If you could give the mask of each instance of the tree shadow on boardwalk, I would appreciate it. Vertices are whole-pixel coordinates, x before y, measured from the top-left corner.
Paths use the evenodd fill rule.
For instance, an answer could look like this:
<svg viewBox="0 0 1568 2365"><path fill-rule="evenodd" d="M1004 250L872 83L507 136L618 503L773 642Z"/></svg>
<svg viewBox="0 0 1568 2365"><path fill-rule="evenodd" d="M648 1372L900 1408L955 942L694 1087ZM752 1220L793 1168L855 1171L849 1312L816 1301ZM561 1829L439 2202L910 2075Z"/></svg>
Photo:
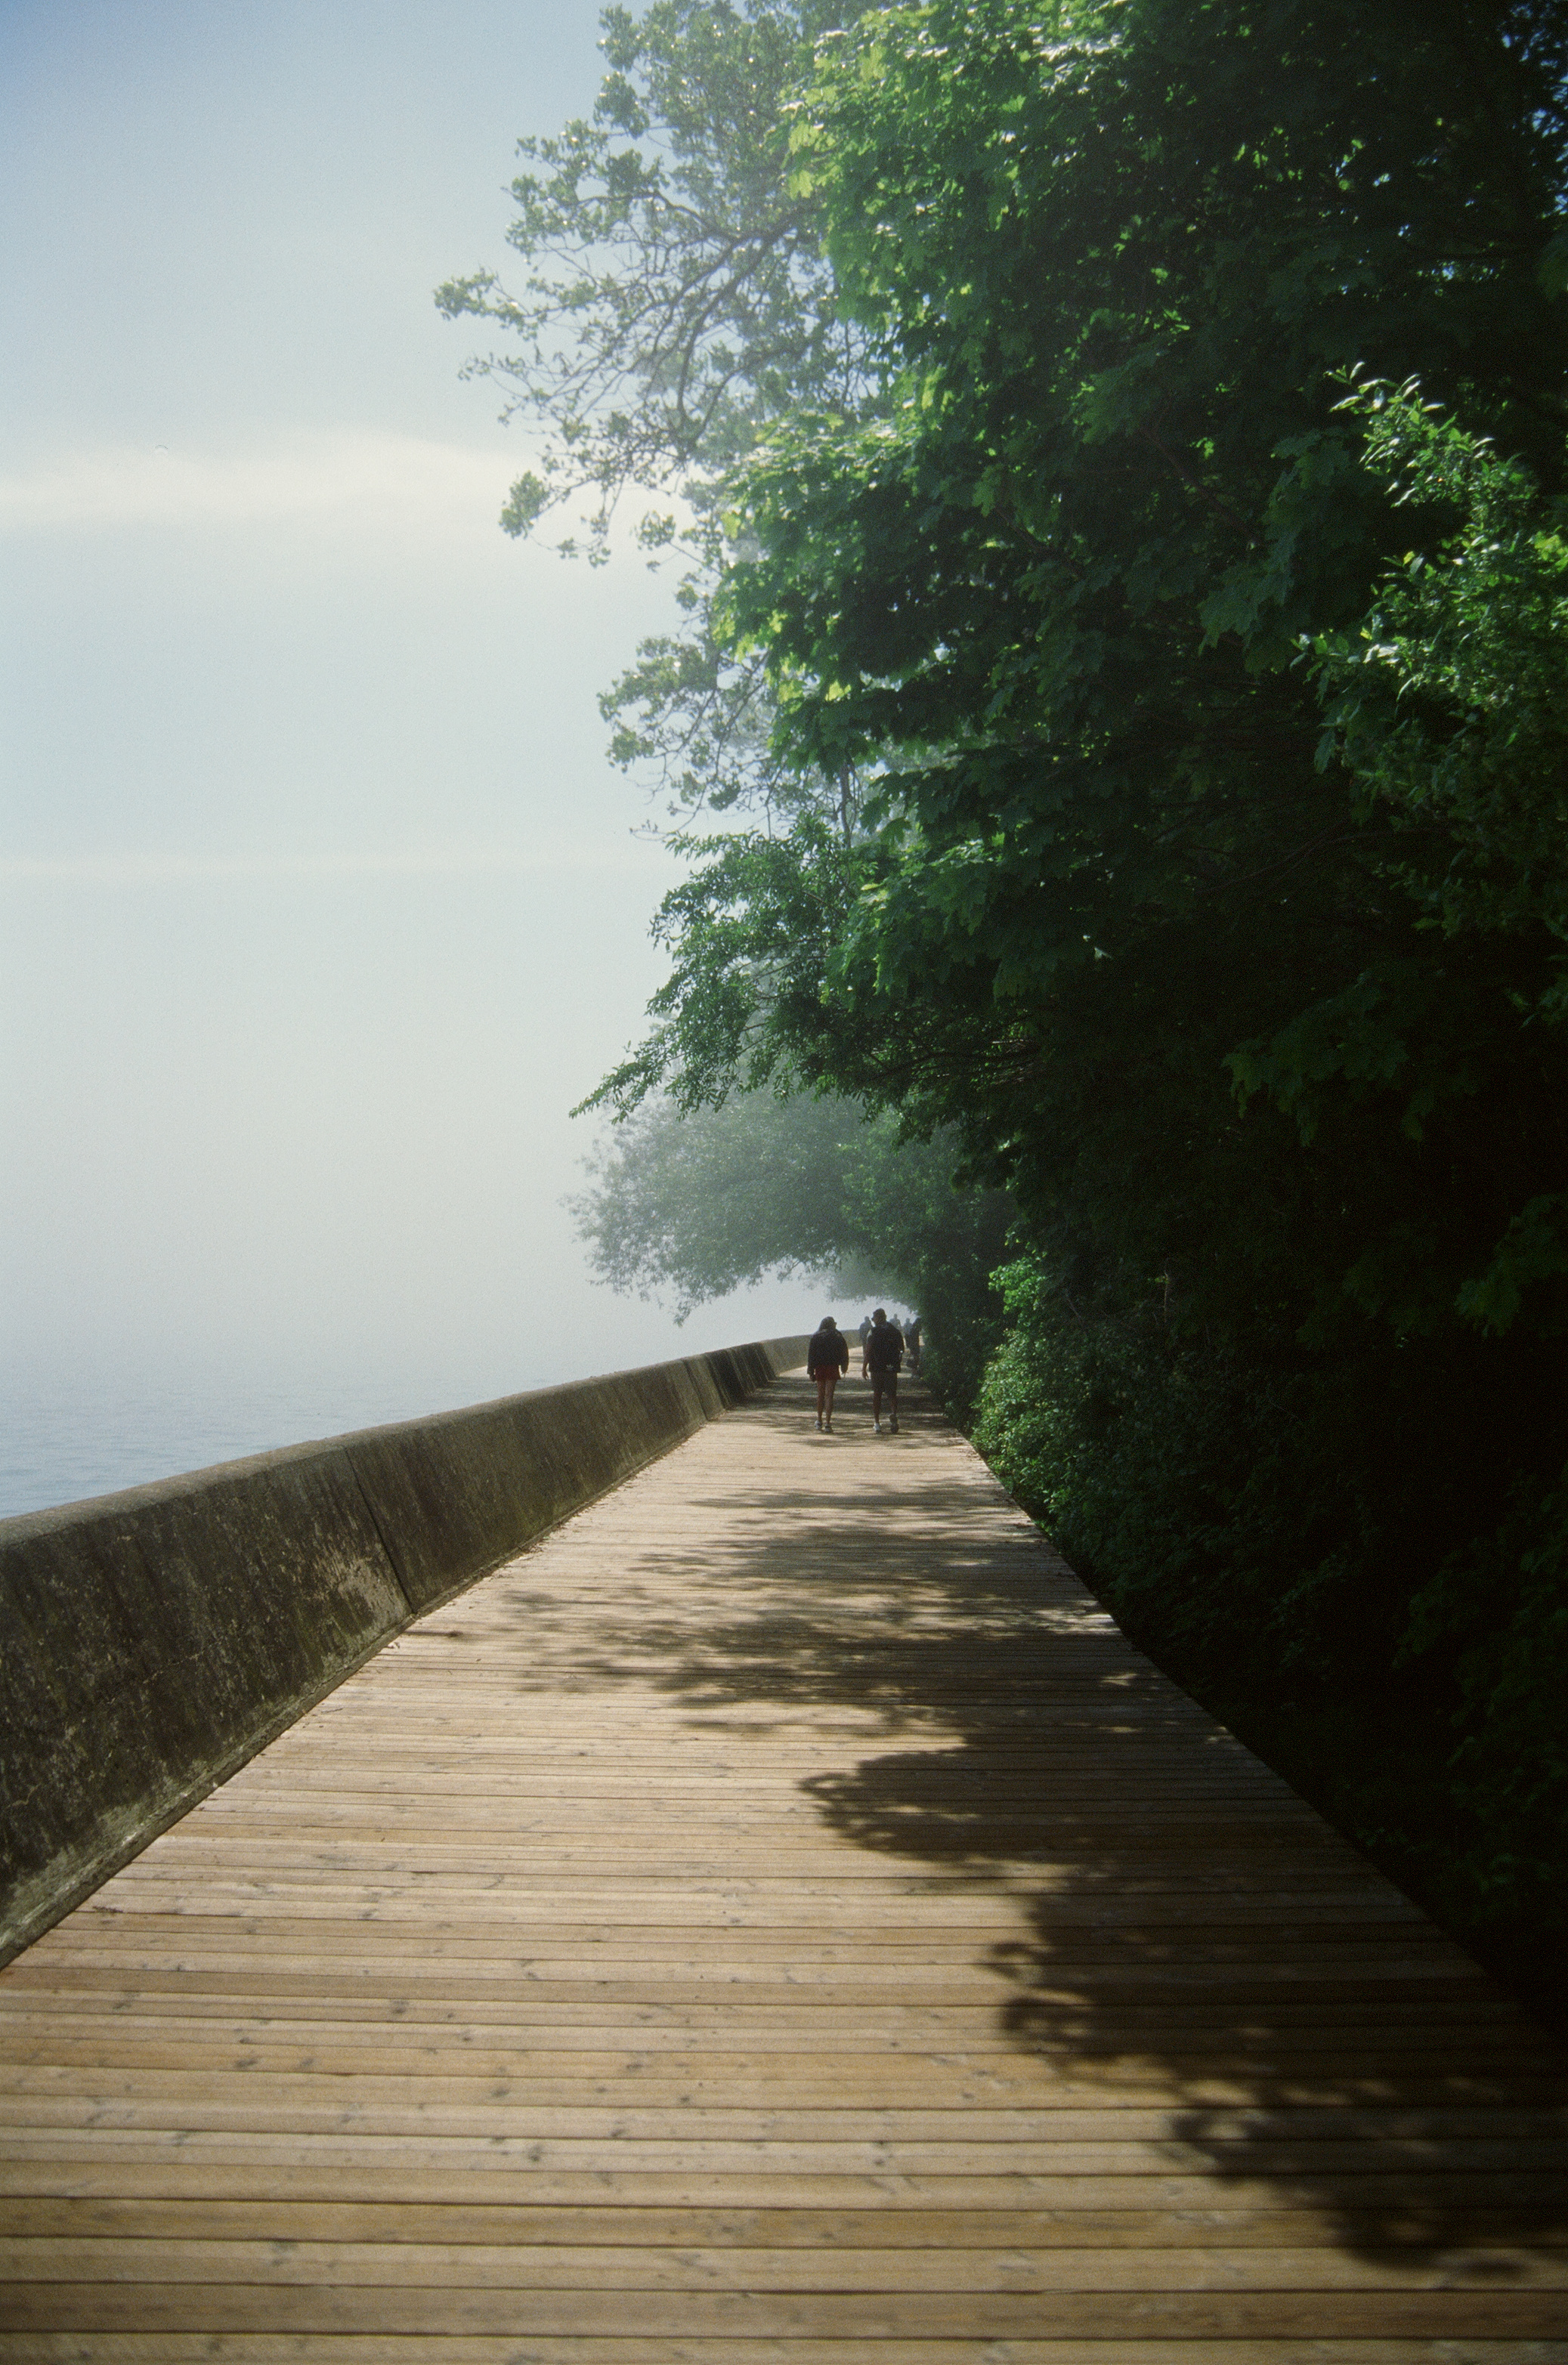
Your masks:
<svg viewBox="0 0 1568 2365"><path fill-rule="evenodd" d="M1568 2225L1568 2060L1480 1970L1279 1780L1136 1652L1025 1520L1000 1513L992 1485L955 1442L949 1474L934 1476L927 1452L904 1487L884 1460L860 1507L815 1482L805 1435L801 1486L694 1500L689 1544L650 1544L660 1582L640 1596L636 1561L588 1655L544 1647L533 1680L633 1681L676 1696L704 1728L756 1736L803 1709L843 1709L846 1764L801 1786L835 1833L924 1876L935 1891L1005 1894L1021 1915L1017 1941L976 1950L999 1982L998 2022L1016 2048L1103 2101L1165 2107L1171 2175L1197 2173L1321 2211L1350 2248L1428 2259L1447 2252L1459 2280L1511 2279L1508 2244L1562 2237ZM549 1597L525 1590L517 1602L550 1628ZM795 1403L750 1417L801 1426ZM684 1576L680 1611L670 1611L670 1575Z"/></svg>

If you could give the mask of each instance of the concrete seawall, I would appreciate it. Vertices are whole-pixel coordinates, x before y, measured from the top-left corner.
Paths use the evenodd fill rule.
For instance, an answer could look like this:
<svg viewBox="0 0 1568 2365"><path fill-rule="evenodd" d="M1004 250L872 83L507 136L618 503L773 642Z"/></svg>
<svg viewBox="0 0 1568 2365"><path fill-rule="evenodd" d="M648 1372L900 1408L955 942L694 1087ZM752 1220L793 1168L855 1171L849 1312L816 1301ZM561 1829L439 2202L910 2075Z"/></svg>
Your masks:
<svg viewBox="0 0 1568 2365"><path fill-rule="evenodd" d="M9 1958L407 1624L805 1357L804 1336L721 1351L280 1451L0 1523L0 1963Z"/></svg>

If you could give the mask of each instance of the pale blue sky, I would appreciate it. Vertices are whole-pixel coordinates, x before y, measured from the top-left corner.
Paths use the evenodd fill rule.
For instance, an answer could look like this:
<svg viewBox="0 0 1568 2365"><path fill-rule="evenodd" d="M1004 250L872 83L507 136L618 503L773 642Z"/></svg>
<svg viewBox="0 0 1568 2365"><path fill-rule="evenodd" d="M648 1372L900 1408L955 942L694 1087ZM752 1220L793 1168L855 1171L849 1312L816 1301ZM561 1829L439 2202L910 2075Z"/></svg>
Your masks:
<svg viewBox="0 0 1568 2365"><path fill-rule="evenodd" d="M560 1201L586 1142L566 1112L622 1050L661 970L645 926L671 869L638 836L643 795L606 764L593 694L665 614L665 590L633 561L597 575L508 542L494 519L524 453L488 387L458 381L470 332L439 319L431 290L451 273L504 261L514 139L590 107L599 69L594 6L487 0L0 0L0 943L4 1339L9 1399L122 1406L137 1382L277 1402L297 1378L352 1420L423 1409L816 1319L797 1291L767 1290L688 1324L592 1288Z"/></svg>

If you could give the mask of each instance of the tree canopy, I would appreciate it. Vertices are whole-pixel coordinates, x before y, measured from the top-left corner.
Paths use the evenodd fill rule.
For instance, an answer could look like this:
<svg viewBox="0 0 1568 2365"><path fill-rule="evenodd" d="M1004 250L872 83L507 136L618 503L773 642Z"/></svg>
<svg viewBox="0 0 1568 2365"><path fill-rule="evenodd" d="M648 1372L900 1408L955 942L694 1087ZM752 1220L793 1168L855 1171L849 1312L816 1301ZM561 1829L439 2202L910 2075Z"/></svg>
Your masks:
<svg viewBox="0 0 1568 2365"><path fill-rule="evenodd" d="M673 1293L682 1321L696 1305L769 1274L796 1275L821 1291L868 1304L882 1296L922 1310L938 1338L931 1374L952 1398L973 1400L1001 1306L991 1278L1004 1253L1011 1209L1002 1194L964 1189L955 1181L957 1146L950 1134L906 1142L891 1115L872 1115L841 1096L756 1093L684 1115L668 1101L649 1100L588 1159L589 1184L573 1207L599 1277L623 1292Z"/></svg>
<svg viewBox="0 0 1568 2365"><path fill-rule="evenodd" d="M710 599L725 547L723 511L735 470L774 422L805 406L851 417L877 394L858 330L834 304L832 269L821 250L819 208L790 186L778 138L780 112L815 33L840 20L830 0L656 1L639 18L619 6L601 14L608 72L592 120L521 140L510 241L528 271L517 293L487 270L446 283L436 300L447 317L484 320L506 339L467 366L503 390L504 413L545 430L540 465L518 477L501 516L507 532L523 535L565 523L555 547L602 565L621 504L637 502L636 537L652 560L678 563L681 629L651 637L601 701L618 762L652 766L675 816L702 807L822 801L844 814L846 783L810 783L772 759L764 667L731 648L711 630Z"/></svg>
<svg viewBox="0 0 1568 2365"><path fill-rule="evenodd" d="M968 1174L1010 1193L1018 1216L1006 1329L980 1409L985 1449L1140 1631L1460 1921L1522 1954L1562 1889L1568 1765L1545 1704L1568 1641L1561 1357L1568 1322L1568 865L1564 635L1568 629L1568 17L1532 0L935 0L850 17L762 6L607 18L614 67L599 134L650 143L634 163L574 137L546 214L532 182L519 241L533 256L566 225L605 252L563 298L583 340L530 397L616 487L656 460L696 522L647 528L688 547L687 625L610 696L624 758L662 764L678 808L731 807L722 834L677 839L689 867L657 921L673 959L648 1037L595 1097L624 1114L657 1092L689 1111L767 1085L847 1094L915 1135L949 1129ZM621 370L610 445L584 425L581 371ZM686 376L649 329L679 321Z"/></svg>

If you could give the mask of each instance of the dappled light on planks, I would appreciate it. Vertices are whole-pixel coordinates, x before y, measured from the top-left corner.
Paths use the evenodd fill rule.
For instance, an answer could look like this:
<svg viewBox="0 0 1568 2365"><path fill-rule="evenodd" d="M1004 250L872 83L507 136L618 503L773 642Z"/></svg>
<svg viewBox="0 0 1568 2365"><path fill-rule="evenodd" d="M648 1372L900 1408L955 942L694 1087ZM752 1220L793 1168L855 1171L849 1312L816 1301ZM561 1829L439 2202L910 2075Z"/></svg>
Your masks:
<svg viewBox="0 0 1568 2365"><path fill-rule="evenodd" d="M1568 2359L1568 2086L1562 2057L1481 1972L1274 1777L1128 1646L958 1435L917 1403L900 1437L874 1439L855 1387L841 1392L835 1436L815 1436L805 1382L790 1379L722 1418L398 1641L0 1975L5 2102L0 2358L465 2360L1074 2365Z"/></svg>

